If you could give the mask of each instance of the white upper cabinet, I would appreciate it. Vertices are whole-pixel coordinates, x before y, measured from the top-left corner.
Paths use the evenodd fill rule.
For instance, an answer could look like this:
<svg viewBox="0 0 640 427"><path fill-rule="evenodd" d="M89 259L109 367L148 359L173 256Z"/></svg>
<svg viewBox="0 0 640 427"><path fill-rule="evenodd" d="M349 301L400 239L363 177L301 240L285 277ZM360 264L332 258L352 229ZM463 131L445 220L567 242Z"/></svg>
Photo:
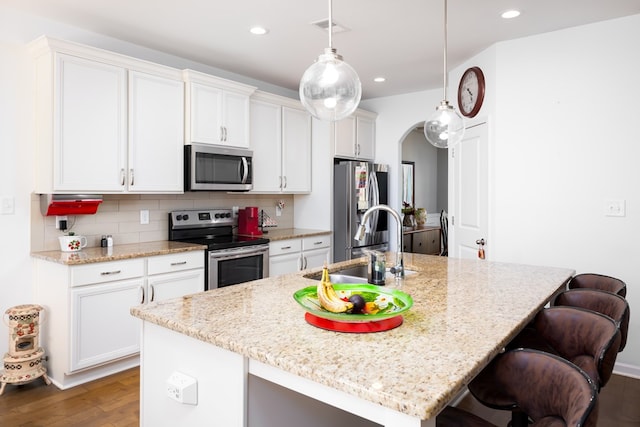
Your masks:
<svg viewBox="0 0 640 427"><path fill-rule="evenodd" d="M183 120L184 82L139 72L130 72L129 85L129 146L128 157L129 161L128 182L128 191L139 192L183 192Z"/></svg>
<svg viewBox="0 0 640 427"><path fill-rule="evenodd" d="M249 146L250 140L250 96L257 88L190 70L185 70L183 74L186 85L186 120L185 139L186 143L203 143L241 147L245 148Z"/></svg>
<svg viewBox="0 0 640 427"><path fill-rule="evenodd" d="M375 126L376 114L361 110L357 110L352 115L334 123L334 130L333 134L334 142L334 155L338 157L344 158L368 160L373 160L375 155Z"/></svg>
<svg viewBox="0 0 640 427"><path fill-rule="evenodd" d="M311 191L311 117L302 107L299 101L274 95L259 92L251 99L251 148L253 152L253 192L272 193L307 193Z"/></svg>
<svg viewBox="0 0 640 427"><path fill-rule="evenodd" d="M37 109L37 169L36 192L41 193L93 193L179 193L183 192L182 156L184 140L184 88L181 71L117 54L77 44L41 37L31 44L36 59Z"/></svg>

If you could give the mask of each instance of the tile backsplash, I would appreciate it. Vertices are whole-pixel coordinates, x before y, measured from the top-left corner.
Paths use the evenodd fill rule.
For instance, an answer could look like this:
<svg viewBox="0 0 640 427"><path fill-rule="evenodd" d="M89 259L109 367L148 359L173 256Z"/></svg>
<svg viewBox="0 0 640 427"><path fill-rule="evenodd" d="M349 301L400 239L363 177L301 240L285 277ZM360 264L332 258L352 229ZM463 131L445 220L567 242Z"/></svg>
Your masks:
<svg viewBox="0 0 640 427"><path fill-rule="evenodd" d="M256 206L277 222L277 228L293 228L293 195L263 195L244 193L190 192L185 194L167 195L104 195L96 214L68 216L68 230L87 238L89 247L99 246L102 235L112 235L115 245L122 244L166 240L168 232L168 215L170 211L182 209L221 208ZM56 228L55 216L42 216L40 209L40 194L31 194L31 248L33 252L59 249L58 237L65 234ZM140 224L140 210L149 210L149 224ZM285 205L281 216L276 216L276 206L279 200L283 200Z"/></svg>

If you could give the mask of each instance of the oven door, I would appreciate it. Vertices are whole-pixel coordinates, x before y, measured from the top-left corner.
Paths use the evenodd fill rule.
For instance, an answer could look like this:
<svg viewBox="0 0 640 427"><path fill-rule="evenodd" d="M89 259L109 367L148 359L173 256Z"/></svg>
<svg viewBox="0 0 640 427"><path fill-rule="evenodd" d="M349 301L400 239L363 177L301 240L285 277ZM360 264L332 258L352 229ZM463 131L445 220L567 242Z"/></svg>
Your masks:
<svg viewBox="0 0 640 427"><path fill-rule="evenodd" d="M268 277L269 273L269 244L261 245L248 246L237 248L209 251L208 277L207 280L207 290L214 289Z"/></svg>

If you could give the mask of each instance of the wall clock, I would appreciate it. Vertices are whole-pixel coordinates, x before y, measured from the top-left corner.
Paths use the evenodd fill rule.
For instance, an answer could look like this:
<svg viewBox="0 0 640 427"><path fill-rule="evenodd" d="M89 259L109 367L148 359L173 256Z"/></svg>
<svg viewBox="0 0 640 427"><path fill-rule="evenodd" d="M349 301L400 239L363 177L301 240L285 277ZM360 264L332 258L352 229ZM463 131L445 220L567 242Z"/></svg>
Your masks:
<svg viewBox="0 0 640 427"><path fill-rule="evenodd" d="M485 81L483 71L478 67L471 67L466 70L461 77L458 89L458 106L462 114L467 117L475 117L481 108L484 99L485 89Z"/></svg>

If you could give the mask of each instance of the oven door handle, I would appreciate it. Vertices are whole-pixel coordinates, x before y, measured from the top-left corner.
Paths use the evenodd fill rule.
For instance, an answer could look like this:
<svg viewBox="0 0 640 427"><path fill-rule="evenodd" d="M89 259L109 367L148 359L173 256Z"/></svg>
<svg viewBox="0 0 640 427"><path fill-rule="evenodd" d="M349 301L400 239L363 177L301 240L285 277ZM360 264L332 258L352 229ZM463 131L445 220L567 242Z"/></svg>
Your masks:
<svg viewBox="0 0 640 427"><path fill-rule="evenodd" d="M246 248L237 249L237 248L225 250L217 251L210 251L209 254L210 259L220 260L231 259L254 256L257 255L268 255L269 249L268 245L258 247Z"/></svg>

